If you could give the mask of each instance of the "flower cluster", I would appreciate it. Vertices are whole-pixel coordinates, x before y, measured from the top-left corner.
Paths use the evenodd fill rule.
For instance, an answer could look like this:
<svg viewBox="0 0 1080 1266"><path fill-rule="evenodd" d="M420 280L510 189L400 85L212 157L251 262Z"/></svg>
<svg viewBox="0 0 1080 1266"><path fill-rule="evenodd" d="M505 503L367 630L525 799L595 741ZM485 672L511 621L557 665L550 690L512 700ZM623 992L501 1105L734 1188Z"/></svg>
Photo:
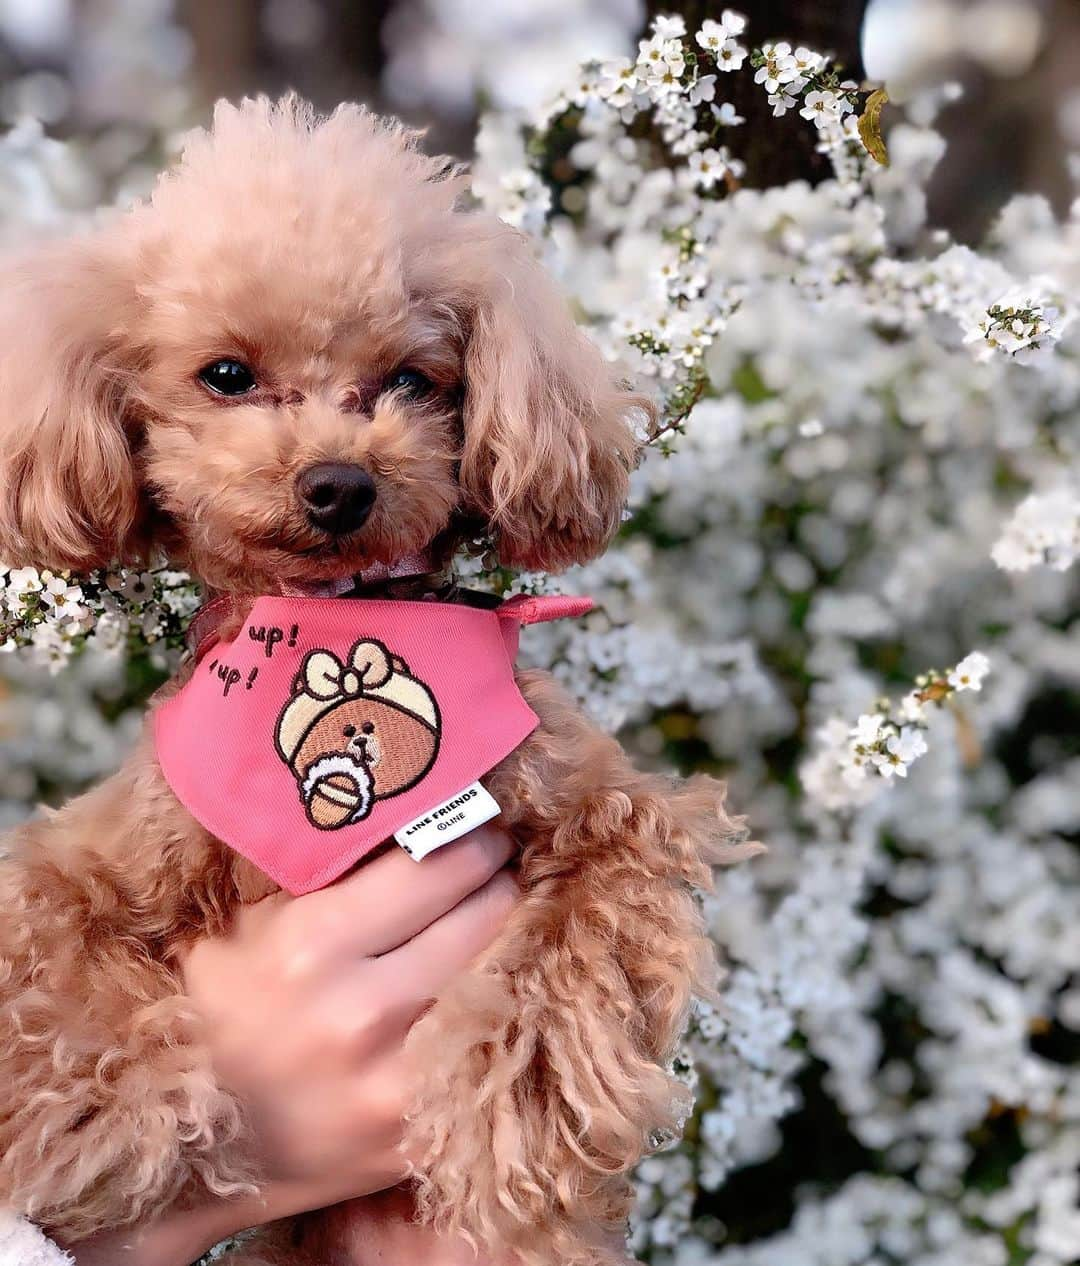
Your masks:
<svg viewBox="0 0 1080 1266"><path fill-rule="evenodd" d="M657 18L651 37L640 41L637 57L613 59L599 65L594 76L587 78L573 96L557 99L552 108L557 113L571 105L588 107L590 100L601 101L616 111L622 123L628 123L641 113L649 113L672 153L687 158L686 175L703 192L735 185L745 167L718 138L724 130L743 122L729 102L717 102L718 73L706 73L709 57L720 74L740 69L748 51L736 41L746 22L744 17L726 9L720 22L708 19L695 36L697 49L688 42L685 21L680 17Z"/></svg>
<svg viewBox="0 0 1080 1266"><path fill-rule="evenodd" d="M836 71L829 68L827 59L821 54L802 46L793 50L789 42L768 43L752 54L751 63L757 69L753 80L764 87L775 118L798 106L802 117L813 121L820 130L829 130L841 125L844 116L857 108L861 100L858 85L852 80L841 81Z"/></svg>
<svg viewBox="0 0 1080 1266"><path fill-rule="evenodd" d="M724 71L738 71L748 55L748 49L738 42L746 29L746 16L727 8L722 14L720 21L705 20L695 36L695 41L702 50L711 56L718 69Z"/></svg>
<svg viewBox="0 0 1080 1266"><path fill-rule="evenodd" d="M1080 706L1068 563L1076 549L1076 496L1026 489L1076 489L1080 459L1073 418L1080 394L1080 346L1063 297L1080 283L1078 212L1059 226L1040 199L1015 198L978 251L927 229L925 183L944 152L927 101L889 131L890 168L866 160L849 86L812 49L754 45L739 15L726 13L710 28L657 23L635 57L597 65L545 111L487 117L481 131L499 136L503 179L519 167L541 178L551 197L536 244L572 289L595 338L656 396L664 416L657 443L635 474L631 516L614 551L559 583L596 596L601 608L580 627L530 630L525 654L547 666L646 761L724 770L769 855L722 878L704 911L731 967L721 1006L698 1014L686 1039L701 1106L683 1141L641 1166L634 1249L655 1266L756 1266L773 1261L848 1266L895 1260L927 1266L1020 1263L1065 1266L1080 1250L1068 1195L1080 1132L1080 1083L1062 1056L1080 1025L1080 938L1071 930L1080 866L1067 836L1080 828L1075 760L1048 718ZM739 188L739 132L725 122L723 51L767 93L792 96L834 166L833 180L758 190ZM997 346L972 357L963 340L984 318ZM1001 572L1050 562L1023 586ZM823 1150L849 1159L824 1175L814 1167ZM976 695L992 659L994 687ZM555 181L550 154L569 156Z"/></svg>
<svg viewBox="0 0 1080 1266"><path fill-rule="evenodd" d="M163 667L182 646L185 626L199 603L199 588L186 573L161 568L152 572L119 568L75 578L67 570L56 573L31 567L7 568L0 564L0 653L28 649L33 660L58 673L74 654L89 647L106 654L152 647Z"/></svg>
<svg viewBox="0 0 1080 1266"><path fill-rule="evenodd" d="M929 727L928 709L941 706L962 691L979 691L991 664L982 652L973 652L944 674L932 671L918 675L914 688L894 706L887 697L878 702L874 711L860 715L854 727L836 716L826 721L818 731L819 750L802 766L801 777L807 797L829 811L866 803L884 781L907 777L910 767L929 751L925 735Z"/></svg>
<svg viewBox="0 0 1080 1266"><path fill-rule="evenodd" d="M661 400L674 430L706 389L705 356L741 299L741 285L718 285L708 257L716 203L737 193L746 166L724 137L745 121L721 95L725 79L753 65L778 114L798 101L806 118L815 122L822 148L857 181L868 158L854 119L867 94L851 81L842 80L826 55L780 42L749 51L746 16L728 8L692 33L681 16L658 17L635 55L585 63L576 82L514 128L512 115L491 115L481 123L474 193L510 222L536 233L559 211L586 215L597 229L656 214L667 222L656 268L619 315L613 352L636 351L635 369L661 381ZM571 163L592 179L572 179L555 198L543 176L545 155L567 148Z"/></svg>
<svg viewBox="0 0 1080 1266"><path fill-rule="evenodd" d="M1023 364L1031 364L1050 353L1062 334L1062 313L1053 303L1027 296L1009 295L1001 298L980 314L964 340L969 343L983 343L979 355L987 359L998 353L1012 358Z"/></svg>
<svg viewBox="0 0 1080 1266"><path fill-rule="evenodd" d="M1044 565L1059 571L1068 570L1080 555L1080 495L1070 486L1049 492L1033 494L1022 501L991 551L995 563L1004 570L1020 572Z"/></svg>

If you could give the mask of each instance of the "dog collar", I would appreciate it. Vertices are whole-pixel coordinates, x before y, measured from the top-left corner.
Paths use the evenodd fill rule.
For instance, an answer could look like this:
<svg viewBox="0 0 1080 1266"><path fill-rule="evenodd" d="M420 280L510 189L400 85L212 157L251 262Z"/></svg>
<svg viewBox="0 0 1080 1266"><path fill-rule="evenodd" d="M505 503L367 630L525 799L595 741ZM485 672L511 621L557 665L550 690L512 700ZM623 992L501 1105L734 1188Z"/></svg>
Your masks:
<svg viewBox="0 0 1080 1266"><path fill-rule="evenodd" d="M404 556L392 564L376 562L369 564L354 575L309 586L300 586L281 583L280 592L287 596L337 598L345 595L357 587L366 587L404 578L426 575L437 569L431 550L424 550Z"/></svg>
<svg viewBox="0 0 1080 1266"><path fill-rule="evenodd" d="M489 610L438 601L282 596L258 597L232 641L221 640L207 615L192 675L181 689L154 710L153 729L158 759L171 789L197 821L296 896L333 881L394 833L453 803L530 735L539 721L516 687L513 668L521 625L587 613L590 598L520 596Z"/></svg>
<svg viewBox="0 0 1080 1266"><path fill-rule="evenodd" d="M371 563L355 574L335 580L305 585L280 582L279 593L286 597L337 599L355 589L384 584L392 581L430 575L438 570L431 551L427 549L406 555L393 564ZM230 594L218 594L205 601L191 618L184 641L190 653L198 654L200 649L236 611L240 600Z"/></svg>

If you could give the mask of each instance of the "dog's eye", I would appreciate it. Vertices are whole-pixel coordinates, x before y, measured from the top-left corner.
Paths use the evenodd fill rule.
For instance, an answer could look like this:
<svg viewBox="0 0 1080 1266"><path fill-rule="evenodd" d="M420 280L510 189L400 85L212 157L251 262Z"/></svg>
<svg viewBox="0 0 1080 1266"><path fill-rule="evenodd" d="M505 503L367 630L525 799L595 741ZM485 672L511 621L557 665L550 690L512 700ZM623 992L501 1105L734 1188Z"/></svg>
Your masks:
<svg viewBox="0 0 1080 1266"><path fill-rule="evenodd" d="M374 733L375 727L374 723L368 721L363 723L362 729L364 734L370 734Z"/></svg>
<svg viewBox="0 0 1080 1266"><path fill-rule="evenodd" d="M223 358L206 366L198 374L199 380L212 391L219 395L234 396L245 394L255 386L255 376L248 366L238 361Z"/></svg>
<svg viewBox="0 0 1080 1266"><path fill-rule="evenodd" d="M355 736L356 732L355 726L347 725L343 729L343 736L350 739Z"/></svg>
<svg viewBox="0 0 1080 1266"><path fill-rule="evenodd" d="M416 370L408 369L402 369L394 372L386 381L384 385L384 390L400 393L412 399L419 399L429 394L433 388L432 382L422 373Z"/></svg>

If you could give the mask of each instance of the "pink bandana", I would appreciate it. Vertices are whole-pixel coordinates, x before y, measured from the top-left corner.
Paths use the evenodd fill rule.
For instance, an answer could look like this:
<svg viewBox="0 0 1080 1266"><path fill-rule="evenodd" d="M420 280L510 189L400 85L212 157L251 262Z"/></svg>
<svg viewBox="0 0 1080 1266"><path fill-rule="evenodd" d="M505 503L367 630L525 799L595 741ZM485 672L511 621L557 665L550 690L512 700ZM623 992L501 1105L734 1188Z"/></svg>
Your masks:
<svg viewBox="0 0 1080 1266"><path fill-rule="evenodd" d="M512 672L520 625L587 613L592 600L573 597L517 597L490 611L434 601L261 596L233 642L204 637L192 678L154 713L154 730L159 763L174 793L200 823L296 896L333 881L395 832L462 793L515 749L539 723L517 688Z"/></svg>

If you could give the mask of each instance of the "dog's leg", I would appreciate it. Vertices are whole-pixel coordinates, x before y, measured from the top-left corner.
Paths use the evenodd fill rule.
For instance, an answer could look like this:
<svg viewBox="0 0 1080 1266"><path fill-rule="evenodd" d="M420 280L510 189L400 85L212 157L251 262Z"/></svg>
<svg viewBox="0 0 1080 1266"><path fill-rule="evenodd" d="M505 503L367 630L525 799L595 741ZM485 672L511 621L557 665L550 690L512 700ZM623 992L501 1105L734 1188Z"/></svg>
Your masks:
<svg viewBox="0 0 1080 1266"><path fill-rule="evenodd" d="M153 764L139 756L109 782L58 812L39 819L5 842L0 879L0 1201L69 1240L135 1221L198 1182L222 1194L246 1180L237 1142L241 1126L237 1104L216 1085L199 1044L194 1019L182 996L173 954L183 936L225 919L231 880L209 837L201 836L168 794Z"/></svg>
<svg viewBox="0 0 1080 1266"><path fill-rule="evenodd" d="M420 1211L438 1227L470 1235L499 1262L506 1256L527 1266L609 1266L624 1259L611 1240L624 1225L632 1199L627 1173L648 1149L653 1133L677 1129L686 1091L663 1067L679 1037L694 990L708 991L714 976L714 959L691 888L709 883L711 865L752 852L731 844L738 827L723 814L723 787L706 777L679 784L635 771L616 743L593 728L546 675L524 674L521 687L541 719L540 730L497 771L490 786L522 845L522 900L500 940L415 1028L408 1047L426 1086L408 1130L407 1146L418 1164Z"/></svg>

